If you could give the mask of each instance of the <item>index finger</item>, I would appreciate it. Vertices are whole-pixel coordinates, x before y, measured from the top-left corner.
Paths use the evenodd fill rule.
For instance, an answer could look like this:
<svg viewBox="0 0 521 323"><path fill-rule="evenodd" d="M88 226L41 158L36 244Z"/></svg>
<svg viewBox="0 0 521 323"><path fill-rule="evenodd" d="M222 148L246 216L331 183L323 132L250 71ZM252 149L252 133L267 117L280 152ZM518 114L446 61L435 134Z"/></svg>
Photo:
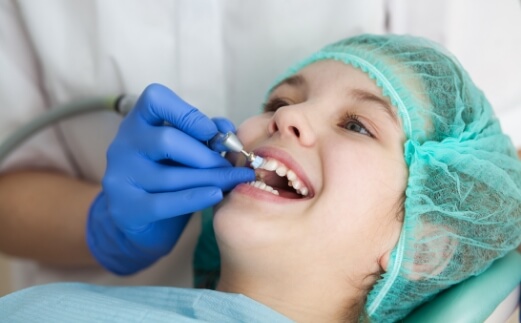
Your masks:
<svg viewBox="0 0 521 323"><path fill-rule="evenodd" d="M160 84L150 84L143 92L137 101L135 111L148 123L155 126L160 126L167 122L172 126L193 137L201 141L206 141L212 138L217 132L217 127L210 119L196 108L185 102L170 89Z"/></svg>

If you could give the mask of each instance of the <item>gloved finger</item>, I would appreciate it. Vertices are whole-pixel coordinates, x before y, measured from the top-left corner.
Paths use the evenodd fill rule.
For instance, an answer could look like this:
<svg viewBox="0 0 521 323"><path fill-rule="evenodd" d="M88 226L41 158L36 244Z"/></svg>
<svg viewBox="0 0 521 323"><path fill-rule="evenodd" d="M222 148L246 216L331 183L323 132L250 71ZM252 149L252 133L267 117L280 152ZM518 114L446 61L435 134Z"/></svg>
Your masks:
<svg viewBox="0 0 521 323"><path fill-rule="evenodd" d="M138 249L146 254L161 256L167 254L172 248L178 239L190 218L191 214L186 214L163 220L150 223L141 229L133 230L125 230L125 236L131 240Z"/></svg>
<svg viewBox="0 0 521 323"><path fill-rule="evenodd" d="M126 204L111 212L112 217L118 226L125 230L141 230L151 223L162 220L167 219L201 210L214 205L221 201L223 197L222 191L217 187L200 187L176 192L131 194Z"/></svg>
<svg viewBox="0 0 521 323"><path fill-rule="evenodd" d="M216 125L219 132L224 133L231 132L235 133L236 129L234 125L229 119L222 117L214 117L216 118L212 118L212 120L215 124Z"/></svg>
<svg viewBox="0 0 521 323"><path fill-rule="evenodd" d="M203 169L199 169L180 167L171 167L164 165L154 165L154 170L149 170L150 166L139 167L142 170L134 175L135 182L146 191L150 193L154 193L176 191L199 187L209 186L218 187L224 191L228 191L234 188L238 184L255 180L255 173L253 169L245 167L227 167Z"/></svg>
<svg viewBox="0 0 521 323"><path fill-rule="evenodd" d="M177 129L170 127L155 127L149 129L147 135L136 139L137 150L141 155L145 155L150 159L155 161L166 160L171 160L177 163L196 168L206 168L227 167L232 165L217 152L210 149L206 145L183 132Z"/></svg>
<svg viewBox="0 0 521 323"><path fill-rule="evenodd" d="M165 121L169 123L174 127L201 141L206 141L212 138L217 132L217 128L213 122L205 115L196 108L185 102L170 89L160 84L150 84L143 92L139 98L132 113L137 113L149 124L155 126L159 126L163 125Z"/></svg>

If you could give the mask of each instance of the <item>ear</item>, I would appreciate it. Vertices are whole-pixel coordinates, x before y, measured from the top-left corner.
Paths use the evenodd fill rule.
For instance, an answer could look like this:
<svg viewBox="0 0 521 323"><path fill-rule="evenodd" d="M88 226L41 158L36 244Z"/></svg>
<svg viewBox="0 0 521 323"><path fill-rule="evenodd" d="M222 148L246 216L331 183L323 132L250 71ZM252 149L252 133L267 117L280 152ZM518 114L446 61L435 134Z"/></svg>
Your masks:
<svg viewBox="0 0 521 323"><path fill-rule="evenodd" d="M378 263L381 269L382 269L386 272L387 272L389 263L390 256L392 251L392 249L389 249L380 257Z"/></svg>
<svg viewBox="0 0 521 323"><path fill-rule="evenodd" d="M415 232L415 241L414 248L408 252L407 258L414 259L413 264L408 268L410 272L408 276L409 280L419 280L439 275L445 269L452 259L456 251L458 244L457 240L450 229L444 226L427 223L423 223Z"/></svg>
<svg viewBox="0 0 521 323"><path fill-rule="evenodd" d="M452 232L446 227L439 225L435 225L428 223L423 223L415 232L415 244L412 250L406 251L405 258L414 259L413 264L406 264L408 268L403 268L409 273L407 277L411 280L420 280L425 277L431 277L440 274L447 266L454 255L458 243L456 239L452 236ZM381 268L387 272L391 255L393 250L388 250L380 257L378 262Z"/></svg>
<svg viewBox="0 0 521 323"><path fill-rule="evenodd" d="M399 240L402 230L402 223L395 220L396 230L392 230L391 237L388 239L386 244L382 246L381 254L378 260L378 264L381 270L387 272L391 256L391 255Z"/></svg>

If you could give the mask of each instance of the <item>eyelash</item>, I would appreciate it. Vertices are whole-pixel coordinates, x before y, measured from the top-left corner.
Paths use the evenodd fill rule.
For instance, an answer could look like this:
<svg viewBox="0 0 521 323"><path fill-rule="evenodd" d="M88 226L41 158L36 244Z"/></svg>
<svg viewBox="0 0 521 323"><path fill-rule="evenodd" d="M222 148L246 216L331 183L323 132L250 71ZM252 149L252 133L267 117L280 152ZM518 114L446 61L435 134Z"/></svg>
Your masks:
<svg viewBox="0 0 521 323"><path fill-rule="evenodd" d="M374 138L374 136L360 120L359 122L359 115L349 113L345 115L344 116L341 121L340 126L349 131L353 131L362 134L360 135L365 135ZM363 133L356 131L347 129L347 124L352 123L358 126L366 132L367 133Z"/></svg>
<svg viewBox="0 0 521 323"><path fill-rule="evenodd" d="M374 136L360 120L359 122L359 116L355 114L349 113L344 115L339 125L346 130L355 132L374 138ZM263 104L263 111L266 113L278 111L277 110L281 107L289 105L291 104L286 101L276 97ZM356 131L350 130L346 127L350 122L358 126L366 132L367 134Z"/></svg>
<svg viewBox="0 0 521 323"><path fill-rule="evenodd" d="M266 112L274 112L280 108L281 107L286 106L291 104L280 98L274 98L272 99L271 99L263 105L263 111Z"/></svg>

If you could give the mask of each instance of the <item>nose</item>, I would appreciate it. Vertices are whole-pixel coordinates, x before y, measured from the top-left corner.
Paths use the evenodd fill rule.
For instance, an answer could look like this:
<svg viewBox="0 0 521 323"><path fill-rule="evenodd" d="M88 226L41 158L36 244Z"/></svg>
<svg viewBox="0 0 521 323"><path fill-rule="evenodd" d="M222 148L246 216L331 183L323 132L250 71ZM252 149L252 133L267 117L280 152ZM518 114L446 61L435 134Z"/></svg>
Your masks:
<svg viewBox="0 0 521 323"><path fill-rule="evenodd" d="M268 134L271 136L278 133L282 138L297 140L301 145L308 146L312 146L316 140L316 136L309 122L308 117L305 112L305 108L298 105L290 105L288 106L283 106L275 111L268 125Z"/></svg>

